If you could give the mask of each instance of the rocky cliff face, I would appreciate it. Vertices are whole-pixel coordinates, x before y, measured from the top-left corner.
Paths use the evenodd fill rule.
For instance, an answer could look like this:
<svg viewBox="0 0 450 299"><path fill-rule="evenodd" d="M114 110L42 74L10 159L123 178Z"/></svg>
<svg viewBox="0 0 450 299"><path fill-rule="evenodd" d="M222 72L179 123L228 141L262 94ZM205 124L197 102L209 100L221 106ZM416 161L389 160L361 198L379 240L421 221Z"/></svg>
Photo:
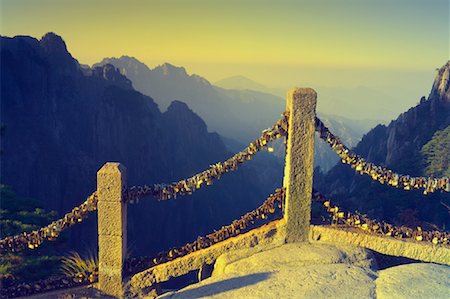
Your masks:
<svg viewBox="0 0 450 299"><path fill-rule="evenodd" d="M448 61L443 67L439 69L437 74L431 91L430 96L437 97L438 97L444 100L442 101L450 102L450 61Z"/></svg>
<svg viewBox="0 0 450 299"><path fill-rule="evenodd" d="M45 203L46 208L57 210L60 214L81 203L85 197L96 189L96 172L106 161L119 161L127 167L129 185L171 182L186 177L206 168L211 164L228 158L230 154L217 134L208 132L205 123L183 103L176 101L170 104L166 112L162 113L152 99L134 90L130 81L110 64L93 68L81 67L68 51L63 40L55 34L49 33L40 40L29 37L1 37L1 121L6 127L2 142L1 180L3 184L11 185L19 195L33 197ZM197 236L225 224L243 213L256 207L280 182L273 180L265 184L252 175L252 166L247 166L205 190L200 190L193 197L166 203L158 203L152 200L131 207L129 212L130 242L136 254L145 254L192 240ZM96 224L91 219L70 232L81 248L95 240Z"/></svg>
<svg viewBox="0 0 450 299"><path fill-rule="evenodd" d="M421 152L423 145L430 141L435 132L445 129L450 123L450 95L448 82L450 67L449 61L438 72L431 91L427 99L423 97L418 105L405 112L387 126L379 125L365 135L354 151L370 161L393 170L399 173L415 176L424 175L424 161ZM450 223L446 209L438 202L443 201L449 202L448 194L438 194L423 196L420 191L413 191L407 192L380 185L356 174L345 165L337 165L323 178L317 180L318 185L330 195L338 199L349 207L380 217L398 221L400 223L407 218L413 222L430 221L441 225Z"/></svg>

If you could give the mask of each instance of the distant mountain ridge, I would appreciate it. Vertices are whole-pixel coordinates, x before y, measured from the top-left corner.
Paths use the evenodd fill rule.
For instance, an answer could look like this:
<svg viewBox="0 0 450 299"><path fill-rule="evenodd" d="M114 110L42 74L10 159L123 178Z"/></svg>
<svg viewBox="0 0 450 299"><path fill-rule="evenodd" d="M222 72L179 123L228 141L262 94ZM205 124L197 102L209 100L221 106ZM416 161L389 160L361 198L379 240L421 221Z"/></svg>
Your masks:
<svg viewBox="0 0 450 299"><path fill-rule="evenodd" d="M186 103L207 122L209 129L227 137L246 143L259 136L261 130L270 126L277 120L284 109L284 101L272 95L252 92L247 92L245 98L240 91L231 92L212 85L205 79L197 75L188 75L184 68L165 63L153 69L149 69L146 65L132 57L124 56L118 58L105 58L99 63L92 66L111 64L116 67L133 82L134 87L141 92L153 98L163 111L172 100L180 100ZM256 118L254 111L255 105L263 107ZM249 97L254 100L248 101Z"/></svg>
<svg viewBox="0 0 450 299"><path fill-rule="evenodd" d="M231 76L215 82L214 85L227 89L246 90L251 90L263 92L275 95L276 96L281 96L285 94L285 90L266 87L266 86L241 75L237 75L235 76Z"/></svg>
<svg viewBox="0 0 450 299"><path fill-rule="evenodd" d="M168 106L174 99L181 99L185 96L182 91L184 86L192 84L196 86L210 87L211 85L207 80L202 77L195 74L189 75L184 67L175 66L169 63L164 63L152 69L145 64L133 57L124 55L119 58L105 58L100 62L93 65L93 68L107 64L114 65L119 71L133 82L133 86L138 90L146 91L146 93L152 94L156 98L161 110L166 110ZM168 85L174 81L178 83L180 87L174 87L173 94L168 94L167 89L170 89L171 85Z"/></svg>
<svg viewBox="0 0 450 299"><path fill-rule="evenodd" d="M428 143L437 131L442 131L450 125L450 92L449 83L450 61L439 69L428 98L423 98L418 105L403 113L387 126L379 125L366 134L355 148L355 152L369 161L388 168L398 173L419 176L425 175L425 160L421 152L424 145ZM450 218L447 211L440 203L441 201L449 205L450 201L448 194L440 193L424 196L418 191L412 191L406 192L381 185L366 177L361 177L346 165L337 165L323 177L317 177L316 181L321 191L325 192L348 207L379 217L398 222L408 218L412 225L427 221L441 225L450 226ZM450 149L440 151L444 154L450 155Z"/></svg>
<svg viewBox="0 0 450 299"><path fill-rule="evenodd" d="M137 59L127 56L123 56L119 58L105 58L93 67L108 64L113 65L132 81L135 88L143 93L152 97L163 110L171 100L178 99L185 102L206 121L209 129L218 132L231 144L247 144L259 135L262 129L269 127L278 119L280 114L285 108L285 99L266 92L263 85L241 76L234 77L234 81L246 81L240 85L246 89L226 89L215 86L199 75L189 75L185 68L176 66L166 63L151 69ZM349 146L354 146L361 136L376 124L372 122L364 123L343 118L325 115L320 113L320 117L339 134ZM317 141L317 150L315 163L324 171L330 169L339 159L322 141ZM247 89L248 84L258 90ZM283 151L279 150L279 157L283 157Z"/></svg>
<svg viewBox="0 0 450 299"><path fill-rule="evenodd" d="M391 96L387 93L371 88L365 86L349 87L332 86L333 82L329 82L330 86L313 86L318 93L319 97L317 107L318 112L324 114L331 116L333 118L344 118L350 120L355 120L371 124L371 128L376 124L389 121L399 115L394 111L398 110L396 103L399 99ZM216 82L216 85L227 89L246 90L254 90L284 97L287 88L275 88L266 86L244 76L239 75L225 78Z"/></svg>

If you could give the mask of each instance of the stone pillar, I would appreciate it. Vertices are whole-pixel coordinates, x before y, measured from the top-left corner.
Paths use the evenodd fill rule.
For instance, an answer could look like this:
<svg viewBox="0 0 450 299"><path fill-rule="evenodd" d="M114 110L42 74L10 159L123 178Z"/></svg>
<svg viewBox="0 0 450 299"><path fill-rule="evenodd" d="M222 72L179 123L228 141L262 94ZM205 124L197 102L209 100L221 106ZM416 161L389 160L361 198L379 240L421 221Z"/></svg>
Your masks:
<svg viewBox="0 0 450 299"><path fill-rule="evenodd" d="M297 242L308 241L311 212L311 201L313 177L315 118L315 111L317 94L313 89L307 88L296 88L289 91L287 97L287 103L286 110L289 111L289 124L287 142L284 179L283 184L286 189L285 210L284 215L286 222L286 242Z"/></svg>
<svg viewBox="0 0 450 299"><path fill-rule="evenodd" d="M114 163L108 162L98 171L97 176L98 210L98 235L99 257L99 289L109 295L117 297L124 297L123 278L124 260L126 255L127 239L126 227L127 221L127 207L123 197L123 191L126 186L126 168L119 163Z"/></svg>

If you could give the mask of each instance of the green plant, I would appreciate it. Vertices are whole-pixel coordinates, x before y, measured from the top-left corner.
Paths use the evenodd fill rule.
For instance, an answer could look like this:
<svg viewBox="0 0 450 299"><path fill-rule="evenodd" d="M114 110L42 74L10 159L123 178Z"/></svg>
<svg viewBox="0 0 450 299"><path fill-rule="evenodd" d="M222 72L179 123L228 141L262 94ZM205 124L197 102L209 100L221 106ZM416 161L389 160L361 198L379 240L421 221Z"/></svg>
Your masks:
<svg viewBox="0 0 450 299"><path fill-rule="evenodd" d="M86 257L81 257L78 252L72 252L67 256L62 258L62 263L61 270L66 276L71 277L75 280L80 282L85 281L93 282L96 281L98 273L98 259L96 254L89 253Z"/></svg>
<svg viewBox="0 0 450 299"><path fill-rule="evenodd" d="M55 256L41 255L37 252L26 254L5 254L0 257L0 283L2 283L4 278L12 278L18 282L30 282L47 278L57 272L60 262L60 256Z"/></svg>
<svg viewBox="0 0 450 299"><path fill-rule="evenodd" d="M15 235L25 231L28 232L46 225L57 217L57 213L54 211L47 212L42 208L42 204L37 200L25 197L19 196L8 186L0 184L0 196L1 200L0 213L0 237L3 238L7 236Z"/></svg>
<svg viewBox="0 0 450 299"><path fill-rule="evenodd" d="M423 155L426 168L425 169L425 173L426 175L438 177L443 176L450 176L450 160L449 156L450 148L450 126L441 131L437 131L429 142L422 147L421 154Z"/></svg>
<svg viewBox="0 0 450 299"><path fill-rule="evenodd" d="M49 277L58 271L60 261L59 252L57 248L64 242L63 237L49 246L46 243L37 250L26 250L19 252L13 252L0 255L0 284L7 285L13 280L19 282L29 282ZM43 209L42 203L35 199L30 198L17 195L10 187L0 183L0 197L1 201L0 210L0 238L2 238L34 230L46 225L56 218L57 214L53 211L48 212Z"/></svg>

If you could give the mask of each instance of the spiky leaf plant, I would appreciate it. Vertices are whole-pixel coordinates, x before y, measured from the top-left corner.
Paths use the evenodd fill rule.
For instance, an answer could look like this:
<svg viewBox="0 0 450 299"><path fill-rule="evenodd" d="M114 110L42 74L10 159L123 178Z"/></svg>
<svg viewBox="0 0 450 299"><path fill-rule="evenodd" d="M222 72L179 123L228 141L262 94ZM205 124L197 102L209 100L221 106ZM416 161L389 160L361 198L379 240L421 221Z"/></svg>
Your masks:
<svg viewBox="0 0 450 299"><path fill-rule="evenodd" d="M81 257L78 252L71 252L68 256L64 257L63 256L61 270L66 276L71 277L78 282L94 282L97 280L98 272L98 259L96 254L88 253L86 257Z"/></svg>

